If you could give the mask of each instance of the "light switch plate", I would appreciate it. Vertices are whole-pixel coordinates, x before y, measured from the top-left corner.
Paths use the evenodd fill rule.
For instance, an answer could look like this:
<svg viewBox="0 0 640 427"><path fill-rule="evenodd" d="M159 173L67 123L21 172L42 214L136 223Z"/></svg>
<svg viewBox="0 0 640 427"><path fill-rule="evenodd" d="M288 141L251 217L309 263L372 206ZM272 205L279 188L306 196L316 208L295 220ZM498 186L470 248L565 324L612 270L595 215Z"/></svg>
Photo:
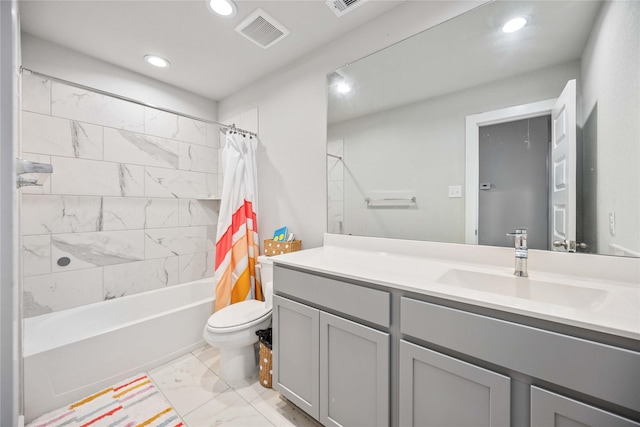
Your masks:
<svg viewBox="0 0 640 427"><path fill-rule="evenodd" d="M615 212L609 212L609 232L611 236L615 236Z"/></svg>
<svg viewBox="0 0 640 427"><path fill-rule="evenodd" d="M461 198L462 196L462 186L458 185L454 185L456 186L449 186L448 189L448 197L451 198Z"/></svg>

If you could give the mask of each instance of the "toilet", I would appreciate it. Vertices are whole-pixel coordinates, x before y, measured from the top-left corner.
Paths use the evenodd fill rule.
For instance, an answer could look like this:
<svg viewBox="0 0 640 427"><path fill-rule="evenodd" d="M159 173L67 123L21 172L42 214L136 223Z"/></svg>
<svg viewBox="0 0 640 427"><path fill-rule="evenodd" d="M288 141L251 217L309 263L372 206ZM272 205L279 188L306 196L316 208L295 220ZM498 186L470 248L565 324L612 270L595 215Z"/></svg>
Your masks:
<svg viewBox="0 0 640 427"><path fill-rule="evenodd" d="M204 328L203 337L206 342L213 347L220 349L221 356L219 377L225 381L238 381L249 377L255 373L258 365L255 348L258 338L256 331L270 327L271 323L273 284L273 263L267 256L259 256L256 270L259 271L265 301L249 300L233 304L218 310L210 316Z"/></svg>

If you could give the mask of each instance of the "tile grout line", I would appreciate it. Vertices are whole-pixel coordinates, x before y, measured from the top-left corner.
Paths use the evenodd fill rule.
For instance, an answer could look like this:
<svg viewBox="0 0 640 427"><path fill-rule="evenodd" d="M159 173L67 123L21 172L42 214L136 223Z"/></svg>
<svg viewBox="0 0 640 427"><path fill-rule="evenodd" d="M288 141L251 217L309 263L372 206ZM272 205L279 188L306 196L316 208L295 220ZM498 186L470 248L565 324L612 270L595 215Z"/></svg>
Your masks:
<svg viewBox="0 0 640 427"><path fill-rule="evenodd" d="M173 410L181 421L186 427L188 427L184 421L183 417L180 415L166 395L162 389L155 381L148 372L143 373L146 375L154 386L160 393L171 406Z"/></svg>

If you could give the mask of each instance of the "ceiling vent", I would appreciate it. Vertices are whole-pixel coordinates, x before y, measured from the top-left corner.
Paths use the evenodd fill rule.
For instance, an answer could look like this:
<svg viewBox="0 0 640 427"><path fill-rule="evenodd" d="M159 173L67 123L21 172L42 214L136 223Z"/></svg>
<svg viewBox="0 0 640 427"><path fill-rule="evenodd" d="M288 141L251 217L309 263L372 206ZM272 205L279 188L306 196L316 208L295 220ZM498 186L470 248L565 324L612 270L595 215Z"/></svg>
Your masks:
<svg viewBox="0 0 640 427"><path fill-rule="evenodd" d="M288 35L290 31L260 8L258 8L243 20L235 29L238 32L254 43L266 49L278 42Z"/></svg>
<svg viewBox="0 0 640 427"><path fill-rule="evenodd" d="M362 4L367 2L369 0L325 0L325 4L339 17L340 17L347 13L351 11Z"/></svg>

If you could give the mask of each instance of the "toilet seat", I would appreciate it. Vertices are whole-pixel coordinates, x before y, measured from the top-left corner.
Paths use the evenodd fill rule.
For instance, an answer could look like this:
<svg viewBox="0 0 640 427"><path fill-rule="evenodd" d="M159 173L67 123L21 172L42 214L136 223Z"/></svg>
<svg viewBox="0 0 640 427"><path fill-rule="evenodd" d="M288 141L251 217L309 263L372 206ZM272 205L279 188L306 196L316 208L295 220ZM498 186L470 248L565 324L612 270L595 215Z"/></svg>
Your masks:
<svg viewBox="0 0 640 427"><path fill-rule="evenodd" d="M264 301L252 300L247 300L226 307L212 314L207 321L207 329L213 332L224 333L232 332L249 327L260 322L270 315L272 310L265 307Z"/></svg>

